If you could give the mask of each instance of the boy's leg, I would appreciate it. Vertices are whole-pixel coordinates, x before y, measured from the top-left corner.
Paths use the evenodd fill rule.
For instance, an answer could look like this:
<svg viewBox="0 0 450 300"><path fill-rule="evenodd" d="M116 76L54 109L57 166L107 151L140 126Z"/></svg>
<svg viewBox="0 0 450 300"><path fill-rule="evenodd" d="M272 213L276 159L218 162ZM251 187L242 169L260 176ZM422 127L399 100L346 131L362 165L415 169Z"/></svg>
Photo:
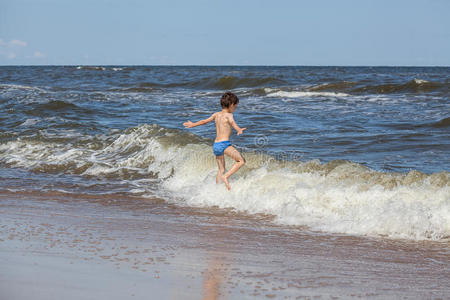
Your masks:
<svg viewBox="0 0 450 300"><path fill-rule="evenodd" d="M216 178L216 183L219 183L220 178L221 179L225 172L225 162L224 155L220 155L222 156L216 156L216 160L218 165L218 172Z"/></svg>
<svg viewBox="0 0 450 300"><path fill-rule="evenodd" d="M225 154L234 159L235 161L234 165L224 174L223 179L228 188L229 188L228 179L231 175L238 171L245 163L245 160L239 152L239 151L232 146L230 146L225 149L224 154Z"/></svg>

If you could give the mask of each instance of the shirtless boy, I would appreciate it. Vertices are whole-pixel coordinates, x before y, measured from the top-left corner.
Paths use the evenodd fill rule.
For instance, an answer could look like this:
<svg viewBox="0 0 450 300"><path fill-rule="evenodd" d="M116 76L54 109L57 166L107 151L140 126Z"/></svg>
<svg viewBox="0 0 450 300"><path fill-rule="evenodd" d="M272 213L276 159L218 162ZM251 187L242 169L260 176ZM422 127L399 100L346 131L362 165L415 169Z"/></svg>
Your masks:
<svg viewBox="0 0 450 300"><path fill-rule="evenodd" d="M229 140L232 131L231 126L236 130L238 135L242 134L246 128L240 128L233 119L233 114L239 102L239 100L237 96L230 92L226 92L221 98L222 111L214 113L208 118L194 123L190 121L183 123L186 129L206 124L214 120L216 125L216 138L213 145L213 151L216 156L216 158L218 165L218 173L216 177L216 183L218 183L221 179L225 184L228 190L230 190L230 185L228 181L229 177L236 172L245 164L245 160L239 152L231 144ZM224 154L234 159L235 161L234 165L225 174L225 163Z"/></svg>

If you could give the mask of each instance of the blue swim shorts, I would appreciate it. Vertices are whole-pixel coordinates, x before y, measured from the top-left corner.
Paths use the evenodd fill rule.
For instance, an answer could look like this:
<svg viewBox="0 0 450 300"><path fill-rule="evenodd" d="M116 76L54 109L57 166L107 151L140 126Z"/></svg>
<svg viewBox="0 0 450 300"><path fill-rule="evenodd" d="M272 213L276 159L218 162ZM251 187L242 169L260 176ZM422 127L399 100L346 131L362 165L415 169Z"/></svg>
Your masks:
<svg viewBox="0 0 450 300"><path fill-rule="evenodd" d="M231 142L229 141L223 141L219 142L215 142L213 145L213 151L216 156L220 156L224 154L224 150L228 147L231 146Z"/></svg>

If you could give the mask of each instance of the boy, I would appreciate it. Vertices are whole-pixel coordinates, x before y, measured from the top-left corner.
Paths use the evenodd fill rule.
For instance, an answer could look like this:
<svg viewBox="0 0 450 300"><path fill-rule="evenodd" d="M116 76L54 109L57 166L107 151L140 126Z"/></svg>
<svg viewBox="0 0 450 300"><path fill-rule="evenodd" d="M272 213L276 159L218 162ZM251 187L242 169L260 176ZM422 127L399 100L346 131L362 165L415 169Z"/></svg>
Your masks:
<svg viewBox="0 0 450 300"><path fill-rule="evenodd" d="M231 126L236 130L238 135L242 134L246 128L240 128L233 119L233 114L239 102L239 98L231 92L227 92L221 96L221 101L222 111L214 113L208 118L194 123L190 121L183 123L186 129L206 124L214 120L216 125L216 138L213 145L213 151L216 156L216 158L218 165L218 173L216 177L216 183L218 183L221 179L225 184L228 190L230 190L230 185L228 181L228 178L237 171L245 164L245 160L239 152L231 144L229 140L232 131ZM225 174L225 163L224 154L232 158L237 162Z"/></svg>

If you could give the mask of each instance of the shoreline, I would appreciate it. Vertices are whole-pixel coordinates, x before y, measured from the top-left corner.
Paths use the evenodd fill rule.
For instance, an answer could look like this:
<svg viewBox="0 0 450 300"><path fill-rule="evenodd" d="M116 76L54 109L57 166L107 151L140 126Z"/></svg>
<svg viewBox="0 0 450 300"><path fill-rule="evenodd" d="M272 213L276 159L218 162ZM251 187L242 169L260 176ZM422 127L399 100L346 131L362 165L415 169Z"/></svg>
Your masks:
<svg viewBox="0 0 450 300"><path fill-rule="evenodd" d="M449 242L420 242L311 232L305 229L278 226L267 221L267 216L248 217L219 209L199 209L170 205L160 199L142 199L116 195L103 196L65 195L61 193L15 193L1 192L0 197L0 261L3 271L0 278L0 290L7 299L104 299L142 299L150 295L162 299L307 299L320 296L326 299L355 298L387 299L406 298L444 298L450 293Z"/></svg>

